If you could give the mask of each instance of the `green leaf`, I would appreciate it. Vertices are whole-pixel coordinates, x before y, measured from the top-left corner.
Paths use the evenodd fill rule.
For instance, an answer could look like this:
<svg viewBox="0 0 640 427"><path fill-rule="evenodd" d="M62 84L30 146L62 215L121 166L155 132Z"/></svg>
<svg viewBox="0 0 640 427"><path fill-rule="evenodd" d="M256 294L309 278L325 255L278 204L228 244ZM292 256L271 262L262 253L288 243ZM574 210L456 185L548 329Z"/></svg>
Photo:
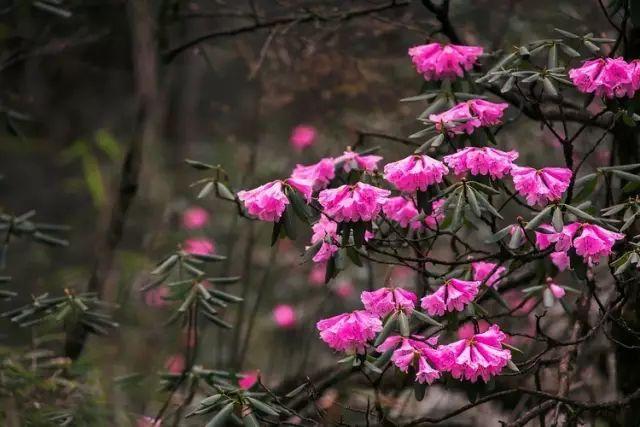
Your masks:
<svg viewBox="0 0 640 427"><path fill-rule="evenodd" d="M256 399L250 397L246 397L247 401L249 402L252 407L259 411L268 415L277 416L280 414L273 408L267 404L263 402Z"/></svg>
<svg viewBox="0 0 640 427"><path fill-rule="evenodd" d="M288 198L295 213L304 223L309 223L310 214L308 211L306 204L298 192L294 189L287 189L286 193Z"/></svg>
<svg viewBox="0 0 640 427"><path fill-rule="evenodd" d="M615 169L611 171L612 174L617 176L627 181L631 182L640 183L640 176L634 175L630 173L620 170L615 170Z"/></svg>
<svg viewBox="0 0 640 427"><path fill-rule="evenodd" d="M198 161L189 159L185 159L185 162L190 166L194 168L199 170L203 170L214 169L215 167L206 163L205 163Z"/></svg>
<svg viewBox="0 0 640 427"><path fill-rule="evenodd" d="M561 233L564 227L562 210L558 207L557 206L554 210L552 218L552 224L556 232Z"/></svg>
<svg viewBox="0 0 640 427"><path fill-rule="evenodd" d="M205 427L221 427L227 425L227 421L229 417L232 413L234 408L235 403L231 402L225 406L207 423Z"/></svg>
<svg viewBox="0 0 640 427"><path fill-rule="evenodd" d="M286 394L285 397L286 398L290 398L294 397L300 393L307 388L308 384L306 383L304 383L302 384Z"/></svg>
<svg viewBox="0 0 640 427"><path fill-rule="evenodd" d="M493 234L488 238L485 241L485 243L493 243L497 242L501 240L509 234L511 227L512 226L507 226Z"/></svg>
<svg viewBox="0 0 640 427"><path fill-rule="evenodd" d="M232 201L235 201L235 195L229 189L226 185L219 181L216 181L216 187L217 195L221 198Z"/></svg>
<svg viewBox="0 0 640 427"><path fill-rule="evenodd" d="M479 218L481 218L482 214L475 192L471 187L467 186L465 187L466 191L467 201L473 213Z"/></svg>
<svg viewBox="0 0 640 427"><path fill-rule="evenodd" d="M200 191L197 196L197 199L202 199L206 197L211 193L214 188L214 183L215 182L211 181L205 184Z"/></svg>
<svg viewBox="0 0 640 427"><path fill-rule="evenodd" d="M174 254L168 257L151 272L151 274L155 275L162 274L168 271L177 262L178 258L178 256Z"/></svg>
<svg viewBox="0 0 640 427"><path fill-rule="evenodd" d="M548 51L547 62L547 69L553 69L558 67L557 54L557 46L554 42L550 47Z"/></svg>
<svg viewBox="0 0 640 427"><path fill-rule="evenodd" d="M494 208L485 196L479 193L475 194L477 195L478 200L482 206L486 209L494 216L500 219L503 219L502 215Z"/></svg>
<svg viewBox="0 0 640 427"><path fill-rule="evenodd" d="M516 365L512 360L508 360L507 365L508 368L515 372L520 372L519 368Z"/></svg>
<svg viewBox="0 0 640 427"><path fill-rule="evenodd" d="M282 231L284 227L284 217L282 217L278 222L274 222L271 239L271 247L272 245L273 247L280 237L282 233Z"/></svg>
<svg viewBox="0 0 640 427"><path fill-rule="evenodd" d="M442 327L442 324L438 322L426 314L415 309L413 309L412 313L414 317L415 317L423 322L433 326Z"/></svg>
<svg viewBox="0 0 640 427"><path fill-rule="evenodd" d="M385 323L382 330L375 340L374 345L376 347L383 343L386 339L394 330L397 322L398 316L398 312L393 312L389 317Z"/></svg>
<svg viewBox="0 0 640 427"><path fill-rule="evenodd" d="M383 368L390 360L395 350L396 349L389 349L383 353L375 360L374 364L379 368Z"/></svg>
<svg viewBox="0 0 640 427"><path fill-rule="evenodd" d="M549 78L545 77L543 79L542 77L543 86L546 93L552 96L557 96L558 94L557 90L554 85Z"/></svg>
<svg viewBox="0 0 640 427"><path fill-rule="evenodd" d="M243 416L242 420L245 427L260 427L260 425L256 417L255 416L252 411L247 411Z"/></svg>
<svg viewBox="0 0 640 427"><path fill-rule="evenodd" d="M581 55L580 53L571 47L563 43L559 44L561 50L567 55L574 58L580 57Z"/></svg>
<svg viewBox="0 0 640 427"><path fill-rule="evenodd" d="M596 218L581 210L577 208L570 205L564 204L565 208L571 213L577 217L590 221L599 223L600 221Z"/></svg>
<svg viewBox="0 0 640 427"><path fill-rule="evenodd" d="M411 332L409 324L409 320L405 313L403 311L399 311L401 312L398 312L398 321L400 332L402 336L406 337L410 336Z"/></svg>
<svg viewBox="0 0 640 427"><path fill-rule="evenodd" d="M520 247L522 245L523 241L523 232L522 227L519 226L515 227L508 244L509 249L516 249Z"/></svg>
<svg viewBox="0 0 640 427"><path fill-rule="evenodd" d="M414 390L414 395L417 401L422 401L424 398L426 393L427 385L428 384L424 383L415 382L413 386Z"/></svg>
<svg viewBox="0 0 640 427"><path fill-rule="evenodd" d="M419 154L423 153L428 149L433 146L433 147L437 147L443 143L445 136L443 133L439 133L429 139L414 151L414 153Z"/></svg>

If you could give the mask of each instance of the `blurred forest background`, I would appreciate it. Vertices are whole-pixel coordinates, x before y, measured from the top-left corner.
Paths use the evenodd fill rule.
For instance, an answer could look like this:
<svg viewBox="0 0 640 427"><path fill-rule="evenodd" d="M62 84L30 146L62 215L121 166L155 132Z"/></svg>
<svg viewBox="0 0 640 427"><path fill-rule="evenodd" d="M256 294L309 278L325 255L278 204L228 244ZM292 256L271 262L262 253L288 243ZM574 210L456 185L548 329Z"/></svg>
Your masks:
<svg viewBox="0 0 640 427"><path fill-rule="evenodd" d="M398 103L400 98L419 93L423 83L407 57L407 48L438 37L439 24L420 1L174 0L127 2L123 0L0 1L0 204L1 211L19 214L35 208L39 220L70 226L68 248L51 248L20 240L11 245L4 274L14 278L8 287L20 294L2 310L30 300L32 294L86 289L98 259L111 256L103 247L123 161L132 143L144 140L139 185L105 280L104 298L119 305L113 317L123 326L106 337L91 337L81 360L91 382L101 391L106 410L127 419L128 415L153 412L158 380L153 377L181 347L185 338L179 325L164 327L170 309L155 306L140 292L156 262L189 237L214 241L216 253L230 256L227 262L217 265L218 273L244 276L230 291L247 299L226 312L225 320L242 328L206 332L198 362L211 367L244 371L260 369L265 383L273 385L335 365L335 356L317 340L316 320L358 306L359 291L384 280L386 269L351 268L328 285L313 283L311 263L301 262L305 238L293 243L281 240L279 252L269 248L271 227L237 217L235 207L211 197L196 201L198 190L189 186L202 176L184 163L187 158L223 166L234 189L252 188L273 178L286 177L297 163L312 163L322 156L335 156L358 141L367 147L377 146L388 161L397 160L409 151L402 144L368 134L387 134L402 139L417 129L415 118L422 105ZM452 0L451 20L467 42L483 46L490 53L513 44L551 36L555 26L581 34L610 28L596 2L577 0ZM551 139L532 124L502 134L502 149L517 145L524 163L534 165L561 164L548 156ZM318 135L315 145L303 151L292 149L288 136L299 123L316 127ZM2 347L21 348L34 346L34 337L2 321ZM205 208L211 217L206 228L185 231L179 218L193 205ZM295 309L295 326L281 329L274 321L272 311L277 304L289 304ZM113 379L134 372L144 375L139 385L123 387ZM248 335L247 320L257 310L254 328ZM187 43L207 33L210 37L191 45ZM414 279L397 272L394 281ZM477 411L493 411L490 405Z"/></svg>

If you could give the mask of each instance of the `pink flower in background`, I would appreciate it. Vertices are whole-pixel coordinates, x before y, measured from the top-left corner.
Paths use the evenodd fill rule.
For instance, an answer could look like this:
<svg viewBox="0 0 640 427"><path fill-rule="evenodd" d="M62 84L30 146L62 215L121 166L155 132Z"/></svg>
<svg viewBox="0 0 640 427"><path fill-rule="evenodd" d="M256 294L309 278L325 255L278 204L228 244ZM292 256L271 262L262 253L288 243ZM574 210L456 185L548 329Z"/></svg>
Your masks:
<svg viewBox="0 0 640 427"><path fill-rule="evenodd" d="M459 379L465 379L475 383L479 377L486 383L491 376L499 374L511 359L511 354L509 350L503 348L502 343L506 340L506 335L501 331L497 325L493 325L485 332L473 335L445 346L453 355L453 361L449 369L453 377Z"/></svg>
<svg viewBox="0 0 640 427"><path fill-rule="evenodd" d="M578 231L579 236L574 238L573 242L577 255L582 256L585 261L590 264L597 263L600 258L611 254L612 248L616 241L624 239L625 235L621 233L613 232L594 224L583 223Z"/></svg>
<svg viewBox="0 0 640 427"><path fill-rule="evenodd" d="M215 253L215 245L212 240L202 237L197 238L192 238L186 239L183 244L183 248L185 252L190 254L197 255L210 255Z"/></svg>
<svg viewBox="0 0 640 427"><path fill-rule="evenodd" d="M586 93L594 93L598 96L603 96L608 98L621 97L627 96L632 97L634 93L638 88L638 78L635 64L629 64L621 58L599 58L593 60L585 61L581 67L569 70L568 76L572 81L579 91Z"/></svg>
<svg viewBox="0 0 640 427"><path fill-rule="evenodd" d="M142 416L137 418L136 423L136 427L160 427L162 424L161 420L155 421L155 417L143 416Z"/></svg>
<svg viewBox="0 0 640 427"><path fill-rule="evenodd" d="M391 361L401 371L407 373L410 367L414 368L416 372L416 380L420 383L426 383L430 384L441 376L442 371L446 371L452 363L452 356L449 351L435 348L437 344L437 337L426 339L421 336L414 335L410 338L406 337L396 336L389 337L375 349L381 353L394 349Z"/></svg>
<svg viewBox="0 0 640 427"><path fill-rule="evenodd" d="M239 387L245 390L251 389L258 381L260 374L260 370L254 370L250 371L246 371L241 373L242 377L238 379L238 383Z"/></svg>
<svg viewBox="0 0 640 427"><path fill-rule="evenodd" d="M367 342L375 337L377 332L382 331L382 323L378 317L363 310L357 310L350 313L345 313L317 322L317 328L320 332L321 339L333 349L338 351L363 353L365 349Z"/></svg>
<svg viewBox="0 0 640 427"><path fill-rule="evenodd" d="M326 263L321 262L313 265L309 274L308 279L312 285L316 286L324 284L326 271Z"/></svg>
<svg viewBox="0 0 640 427"><path fill-rule="evenodd" d="M292 146L299 150L302 150L312 145L316 139L317 133L316 128L312 126L306 125L297 125L292 131L290 138L290 142Z"/></svg>
<svg viewBox="0 0 640 427"><path fill-rule="evenodd" d="M166 299L169 295L169 289L166 285L161 285L145 291L144 296L144 301L147 306L158 308L162 308L168 305L168 301Z"/></svg>
<svg viewBox="0 0 640 427"><path fill-rule="evenodd" d="M184 356L180 354L175 354L177 355L170 356L165 363L165 367L169 373L174 374L181 374L184 370L186 366Z"/></svg>
<svg viewBox="0 0 640 427"><path fill-rule="evenodd" d="M433 184L442 182L443 178L448 172L448 168L441 162L425 155L415 155L415 154L396 162L388 163L384 168L384 178L393 184L401 191L412 192L419 190L426 191L428 187Z"/></svg>
<svg viewBox="0 0 640 427"><path fill-rule="evenodd" d="M491 274L491 276L486 281L486 285L490 287L497 287L500 281L506 270L505 267L500 266L496 268L497 264L489 262L478 261L472 263L471 266L473 274L473 280L482 282Z"/></svg>
<svg viewBox="0 0 640 427"><path fill-rule="evenodd" d="M515 188L521 196L526 197L527 203L532 206L537 204L544 205L549 201L554 201L559 200L568 187L572 176L571 170L566 168L549 167L537 170L533 168L516 166L514 165L511 172Z"/></svg>
<svg viewBox="0 0 640 427"><path fill-rule="evenodd" d="M386 202L389 195L390 191L359 182L353 185L344 185L337 188L327 189L320 192L318 199L324 210L324 213L336 221L341 222L371 221L378 215L382 207Z"/></svg>
<svg viewBox="0 0 640 427"><path fill-rule="evenodd" d="M418 211L413 201L413 200L400 196L389 198L383 207L384 214L390 219L397 222L401 227L406 228L418 215Z"/></svg>
<svg viewBox="0 0 640 427"><path fill-rule="evenodd" d="M352 281L347 279L342 279L335 284L334 291L336 295L343 299L349 298L353 295L355 290L354 285Z"/></svg>
<svg viewBox="0 0 640 427"><path fill-rule="evenodd" d="M432 43L428 44L411 47L408 52L416 69L416 71L424 76L425 80L438 80L448 78L462 77L465 71L471 70L477 59L483 52L483 48L478 46L444 45L437 43Z"/></svg>
<svg viewBox="0 0 640 427"><path fill-rule="evenodd" d="M290 202L284 193L282 182L278 180L270 182L251 190L242 190L237 193L239 200L243 202L249 214L255 216L264 221L278 222L283 214L286 207Z"/></svg>
<svg viewBox="0 0 640 427"><path fill-rule="evenodd" d="M352 151L345 151L342 156L335 158L334 163L337 166L341 166L344 171L348 172L354 169L359 169L368 172L372 172L378 170L378 163L382 160L382 156L374 155L361 155Z"/></svg>
<svg viewBox="0 0 640 427"><path fill-rule="evenodd" d="M564 271L570 268L570 258L566 252L554 252L550 254L550 258L553 264L557 267L559 271Z"/></svg>
<svg viewBox="0 0 640 427"><path fill-rule="evenodd" d="M476 333L475 326L473 322L466 322L457 328L457 334L460 339L473 337L472 336ZM489 323L484 320L478 320L478 332L481 333L487 331L489 328Z"/></svg>
<svg viewBox="0 0 640 427"><path fill-rule="evenodd" d="M489 175L494 179L500 179L510 172L513 165L513 161L518 158L518 154L515 150L507 152L488 147L469 147L458 151L455 153L444 157L443 160L447 165L451 167L456 175L462 175L468 171L473 175Z"/></svg>
<svg viewBox="0 0 640 427"><path fill-rule="evenodd" d="M294 309L291 305L284 304L280 304L275 306L272 313L274 322L276 323L276 325L282 328L290 328L296 325L296 313Z"/></svg>
<svg viewBox="0 0 640 427"><path fill-rule="evenodd" d="M407 316L411 314L417 301L417 296L412 292L399 288L382 288L374 291L363 291L361 295L361 300L366 310L381 317L385 316L393 311L404 311Z"/></svg>
<svg viewBox="0 0 640 427"><path fill-rule="evenodd" d="M421 303L421 307L425 310L432 316L439 316L443 315L448 311L462 311L467 304L473 301L478 292L481 281L467 281L456 279L449 279L433 293L422 298Z"/></svg>
<svg viewBox="0 0 640 427"><path fill-rule="evenodd" d="M318 190L326 188L329 183L335 176L335 172L334 159L330 158L324 158L314 164L306 166L298 164L293 171L291 177L295 179L302 179L311 182L314 190Z"/></svg>
<svg viewBox="0 0 640 427"><path fill-rule="evenodd" d="M445 199L438 199L432 203L432 210L431 214L426 217L424 221L427 227L432 230L436 230L440 222L444 220L445 214L443 210L445 201Z"/></svg>
<svg viewBox="0 0 640 427"><path fill-rule="evenodd" d="M183 227L190 230L197 229L204 227L207 223L209 219L209 215L207 211L200 207L191 207L184 212L182 216L182 221Z"/></svg>

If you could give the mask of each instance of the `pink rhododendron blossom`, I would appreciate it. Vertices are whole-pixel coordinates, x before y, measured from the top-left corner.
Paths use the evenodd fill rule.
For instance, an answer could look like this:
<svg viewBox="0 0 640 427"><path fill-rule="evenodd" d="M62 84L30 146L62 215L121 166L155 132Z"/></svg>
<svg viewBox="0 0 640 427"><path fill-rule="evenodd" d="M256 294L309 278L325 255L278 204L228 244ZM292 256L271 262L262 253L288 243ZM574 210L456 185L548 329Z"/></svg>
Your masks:
<svg viewBox="0 0 640 427"><path fill-rule="evenodd" d="M549 167L537 170L533 168L527 167L513 166L511 173L515 188L521 196L526 197L527 203L532 206L537 204L544 205L549 201L554 201L559 200L568 187L572 176L571 170L566 168Z"/></svg>
<svg viewBox="0 0 640 427"><path fill-rule="evenodd" d="M400 196L389 198L383 207L384 214L390 219L397 222L402 228L408 227L410 223L415 222L414 220L418 215L418 211L413 200Z"/></svg>
<svg viewBox="0 0 640 427"><path fill-rule="evenodd" d="M504 111L509 105L505 103L494 103L487 101L475 99L459 103L450 109L438 114L431 114L428 119L435 124L435 128L440 132L446 130L449 135L464 134L462 133L472 134L475 128L493 126L501 123L501 119Z"/></svg>
<svg viewBox="0 0 640 427"><path fill-rule="evenodd" d="M337 188L327 189L320 192L318 199L323 208L326 215L339 222L343 222L370 221L378 215L383 205L387 202L390 191L359 182L353 185L344 185Z"/></svg>
<svg viewBox="0 0 640 427"><path fill-rule="evenodd" d="M272 313L273 319L276 325L282 328L290 328L296 325L296 313L294 309L291 305L284 304L280 304L275 306Z"/></svg>
<svg viewBox="0 0 640 427"><path fill-rule="evenodd" d="M363 310L357 310L350 313L345 313L317 322L317 328L320 332L321 339L333 349L338 351L363 353L368 341L372 340L382 329L382 324L379 318L375 315Z"/></svg>
<svg viewBox="0 0 640 427"><path fill-rule="evenodd" d="M191 207L184 212L182 216L182 223L184 228L191 230L200 228L204 227L207 223L209 219L209 215L207 211L200 207Z"/></svg>
<svg viewBox="0 0 640 427"><path fill-rule="evenodd" d="M306 125L297 125L292 131L290 138L290 142L292 146L299 150L302 150L312 145L316 139L317 133L316 129L312 126Z"/></svg>
<svg viewBox="0 0 640 427"><path fill-rule="evenodd" d="M411 338L407 337L395 336L389 337L375 349L381 353L394 349L391 359L391 362L395 365L403 372L407 373L410 367L414 368L416 372L416 382L430 384L435 380L440 378L442 372L447 370L452 362L452 353L442 347L436 349L437 341L437 337L426 339L421 336L414 335Z"/></svg>
<svg viewBox="0 0 640 427"><path fill-rule="evenodd" d="M325 277L326 271L326 264L323 262L319 262L321 263L314 264L309 273L308 280L312 285L317 286L324 284Z"/></svg>
<svg viewBox="0 0 640 427"><path fill-rule="evenodd" d="M378 164L382 159L382 157L377 155L361 155L352 151L345 151L342 156L339 157L334 160L335 165L341 166L344 171L348 172L354 169L359 169L368 172L372 172L378 169Z"/></svg>
<svg viewBox="0 0 640 427"><path fill-rule="evenodd" d="M565 296L566 292L564 288L551 281L547 283L547 284L552 294L555 298L559 299Z"/></svg>
<svg viewBox="0 0 640 427"><path fill-rule="evenodd" d="M550 225L543 225L539 227L550 232L548 233L536 232L536 245L539 249L543 250L555 243L555 252L565 252L572 247L574 247L578 255L582 256L585 261L591 265L598 262L601 257L610 255L614 244L618 240L624 239L625 235L621 233L613 232L594 224L573 222L573 223L565 225L560 233L556 233ZM559 255L555 255L556 261L560 261L560 265L556 264L561 271L564 264L562 261L566 261L568 267L568 259L561 259Z"/></svg>
<svg viewBox="0 0 640 427"><path fill-rule="evenodd" d="M402 311L409 315L411 314L417 301L417 297L413 292L405 290L401 288L385 288L387 287L372 291L363 291L361 295L361 300L366 310L381 317L383 317L393 311Z"/></svg>
<svg viewBox="0 0 640 427"><path fill-rule="evenodd" d="M242 190L237 193L238 199L243 202L249 214L258 218L263 221L278 222L290 202L284 192L284 185L286 184L301 193L304 198L309 202L313 190L313 186L311 181L299 178L290 178L284 181L278 180L270 182L251 190Z"/></svg>
<svg viewBox="0 0 640 427"><path fill-rule="evenodd" d="M627 96L632 97L634 93L638 88L638 78L635 64L629 64L621 58L599 58L597 59L585 61L581 67L569 70L568 76L572 81L579 91L586 93L594 93L598 96L603 96L608 98L621 97Z"/></svg>
<svg viewBox="0 0 640 427"><path fill-rule="evenodd" d="M425 155L418 155L414 154L399 161L387 164L384 168L384 178L396 186L399 190L409 192L414 192L418 190L426 191L429 186L433 184L442 182L443 178L448 172L448 168L441 162Z"/></svg>
<svg viewBox="0 0 640 427"><path fill-rule="evenodd" d="M334 291L336 295L343 299L349 298L355 293L355 288L352 280L347 279L344 279L337 281L334 287Z"/></svg>
<svg viewBox="0 0 640 427"><path fill-rule="evenodd" d="M312 258L313 261L319 263L324 262L331 258L332 255L339 250L337 244L337 223L329 219L325 215L321 215L320 219L312 227L313 235L312 233L311 241L312 245L322 241L322 243L318 251Z"/></svg>
<svg viewBox="0 0 640 427"><path fill-rule="evenodd" d="M597 263L600 258L611 254L612 248L616 241L624 239L625 235L621 233L613 232L594 224L583 223L577 233L579 237L574 237L573 244L576 250L577 255L582 256L586 262L590 264Z"/></svg>
<svg viewBox="0 0 640 427"><path fill-rule="evenodd" d="M184 370L186 366L184 356L180 354L175 354L177 355L170 356L165 363L165 367L169 373L174 374L181 374Z"/></svg>
<svg viewBox="0 0 640 427"><path fill-rule="evenodd" d="M448 311L462 311L467 303L473 301L478 292L481 281L467 281L456 279L449 279L433 293L422 298L421 303L421 307L425 310L432 316L439 316L443 315Z"/></svg>
<svg viewBox="0 0 640 427"><path fill-rule="evenodd" d="M497 264L489 262L478 261L472 263L471 266L473 274L473 280L482 282L486 279L486 286L493 287L497 287L501 278L506 271L505 267L500 266L496 268ZM491 273L491 276L487 279L487 278Z"/></svg>
<svg viewBox="0 0 640 427"><path fill-rule="evenodd" d="M151 307L160 308L164 307L168 305L167 297L169 296L169 289L166 285L161 285L148 290L144 294L144 300L145 304Z"/></svg>
<svg viewBox="0 0 640 427"><path fill-rule="evenodd" d="M472 336L476 333L476 325L472 322L466 322L459 326L457 330L457 334L460 339L466 338L470 338ZM478 333L484 332L488 330L490 325L487 321L483 320L478 320L477 325Z"/></svg>
<svg viewBox="0 0 640 427"><path fill-rule="evenodd" d="M311 182L314 191L326 188L335 175L335 171L334 160L330 158L325 158L314 164L306 166L298 164L293 171L291 177L295 179L302 179Z"/></svg>
<svg viewBox="0 0 640 427"><path fill-rule="evenodd" d="M564 271L570 268L570 259L569 255L565 252L554 252L550 254L550 258L553 264L557 267L559 271Z"/></svg>
<svg viewBox="0 0 640 427"><path fill-rule="evenodd" d="M258 381L260 374L260 370L254 370L250 371L246 371L241 373L242 377L238 379L238 383L239 387L245 390L251 389Z"/></svg>
<svg viewBox="0 0 640 427"><path fill-rule="evenodd" d="M475 334L471 336L444 346L447 349L453 354L453 361L449 368L449 370L454 378L468 380L475 383L480 376L485 383L489 380L491 376L499 374L507 364L511 358L511 354L509 350L503 348L502 343L506 340L506 335L501 331L497 325L492 325L486 332Z"/></svg>
<svg viewBox="0 0 640 427"><path fill-rule="evenodd" d="M443 160L447 165L451 167L456 175L462 175L469 171L473 175L489 175L494 179L500 179L510 172L513 166L513 162L518 156L517 151L511 151L507 152L488 147L469 147L458 151L455 153L444 157Z"/></svg>
<svg viewBox="0 0 640 427"><path fill-rule="evenodd" d="M201 237L199 238L190 238L186 240L183 245L184 251L190 254L197 255L210 255L215 253L215 247L214 243L210 239Z"/></svg>
<svg viewBox="0 0 640 427"><path fill-rule="evenodd" d="M154 417L144 416L142 416L136 419L136 427L160 427L162 424L161 420L156 421Z"/></svg>
<svg viewBox="0 0 640 427"><path fill-rule="evenodd" d="M465 71L471 70L477 59L483 52L483 48L478 46L446 45L442 45L438 43L432 43L428 44L411 47L408 52L416 69L416 71L424 76L425 80L438 80L449 78L462 77Z"/></svg>
<svg viewBox="0 0 640 427"><path fill-rule="evenodd" d="M443 210L445 199L438 199L432 203L432 212L425 218L424 222L428 228L432 230L436 230L438 226L438 223L442 222L445 218L445 214Z"/></svg>

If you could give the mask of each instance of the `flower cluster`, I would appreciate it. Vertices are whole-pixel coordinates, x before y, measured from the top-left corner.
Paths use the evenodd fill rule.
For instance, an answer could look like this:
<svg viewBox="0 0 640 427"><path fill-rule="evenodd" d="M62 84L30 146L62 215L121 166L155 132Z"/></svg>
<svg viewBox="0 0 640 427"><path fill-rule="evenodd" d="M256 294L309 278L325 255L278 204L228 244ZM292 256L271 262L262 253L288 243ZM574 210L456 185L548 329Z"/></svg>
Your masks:
<svg viewBox="0 0 640 427"><path fill-rule="evenodd" d="M384 168L384 175L385 179L395 185L401 191L409 192L422 191L426 191L428 187L433 184L442 182L443 176L448 173L448 169L443 163L425 155L413 155L396 162L388 163Z"/></svg>
<svg viewBox="0 0 640 427"><path fill-rule="evenodd" d="M408 373L411 368L417 382L430 384L441 377L444 372L451 372L454 377L467 379L474 382L481 377L486 383L491 375L498 375L511 358L511 352L501 346L506 337L495 324L482 333L466 334L464 339L445 345L438 345L438 337L425 338L419 335L402 336L398 335L387 336L375 349L379 353L391 353L390 361L402 372ZM400 288L382 288L375 291L361 293L361 297L365 310L357 310L351 313L344 313L318 322L317 327L321 338L332 349L353 354L364 354L377 333L383 330L382 319L391 322L399 313L410 318L415 312L417 297L414 293Z"/></svg>
<svg viewBox="0 0 640 427"><path fill-rule="evenodd" d="M353 185L344 185L337 188L324 190L319 193L318 200L323 209L323 212L328 216L339 222L345 222L370 221L378 215L383 205L387 202L390 191L360 182Z"/></svg>
<svg viewBox="0 0 640 427"><path fill-rule="evenodd" d="M475 46L443 45L437 43L424 44L410 48L408 52L416 68L416 71L424 76L425 80L438 80L449 78L462 77L465 71L471 70L477 59L483 52L483 48Z"/></svg>
<svg viewBox="0 0 640 427"><path fill-rule="evenodd" d="M623 58L597 58L597 59L585 61L581 67L570 70L568 74L573 83L581 92L588 93L594 93L598 96L609 98L620 97L633 97L635 93L640 87L640 76L639 63L636 59L630 63L626 62Z"/></svg>
<svg viewBox="0 0 640 427"><path fill-rule="evenodd" d="M515 150L507 152L489 147L469 147L457 151L456 153L443 157L443 161L452 168L456 175L462 175L469 171L473 175L488 175L494 179L500 179L510 172L513 166L513 161L518 158L518 154Z"/></svg>
<svg viewBox="0 0 640 427"><path fill-rule="evenodd" d="M566 168L554 167L550 167L539 169L529 167L513 166L511 172L515 189L526 198L528 204L533 206L537 204L544 205L550 201L555 201L560 199L569 186L572 175L571 169Z"/></svg>
<svg viewBox="0 0 640 427"><path fill-rule="evenodd" d="M478 292L481 281L468 281L456 279L449 279L433 293L424 297L421 301L421 307L432 316L441 316L450 311L462 311L466 305L474 300Z"/></svg>
<svg viewBox="0 0 640 427"><path fill-rule="evenodd" d="M624 239L624 234L610 231L600 226L594 224L574 222L564 226L561 232L555 232L554 228L550 225L543 225L539 227L542 231L536 231L536 245L541 251L554 245L555 254L565 254L564 256L560 255L556 255L554 262L561 270L568 267L569 260L566 258L566 253L571 247L575 248L576 254L583 257L584 261L590 265L597 264L600 258L611 254L612 248L616 241Z"/></svg>
<svg viewBox="0 0 640 427"><path fill-rule="evenodd" d="M445 131L451 136L464 133L471 134L475 128L492 126L500 124L504 111L508 107L508 103L495 103L479 99L473 99L468 101L462 102L450 109L438 114L431 114L428 119L435 124L436 130L441 132Z"/></svg>
<svg viewBox="0 0 640 427"><path fill-rule="evenodd" d="M255 216L261 220L266 221L275 222L279 221L289 202L284 190L286 185L301 193L306 200L309 201L313 190L311 182L307 180L298 178L290 178L284 181L273 181L248 191L239 191L237 194L239 200L243 202L249 214Z"/></svg>

